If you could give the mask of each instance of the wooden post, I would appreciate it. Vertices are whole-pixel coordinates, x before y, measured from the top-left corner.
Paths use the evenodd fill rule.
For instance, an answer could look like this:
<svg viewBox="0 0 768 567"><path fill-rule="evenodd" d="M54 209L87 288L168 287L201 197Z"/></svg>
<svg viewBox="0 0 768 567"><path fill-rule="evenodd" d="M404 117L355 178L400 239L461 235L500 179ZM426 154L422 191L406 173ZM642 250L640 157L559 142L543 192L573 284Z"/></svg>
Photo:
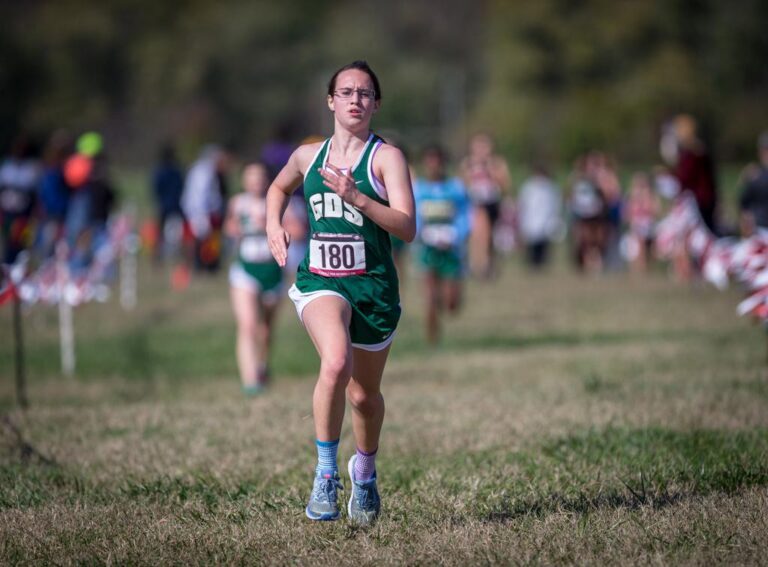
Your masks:
<svg viewBox="0 0 768 567"><path fill-rule="evenodd" d="M13 323L15 342L15 368L17 401L20 408L25 409L29 406L26 390L26 377L25 368L22 325L21 300L17 293L13 300Z"/></svg>
<svg viewBox="0 0 768 567"><path fill-rule="evenodd" d="M123 309L127 311L132 310L136 307L138 299L137 280L137 257L139 249L139 239L135 234L131 233L125 237L121 252L119 257L120 287L120 302Z"/></svg>
<svg viewBox="0 0 768 567"><path fill-rule="evenodd" d="M58 302L61 360L63 374L69 377L74 376L75 364L74 333L72 307L68 301L66 292L69 280L69 276L67 263L68 251L66 243L62 242L57 247L57 270Z"/></svg>

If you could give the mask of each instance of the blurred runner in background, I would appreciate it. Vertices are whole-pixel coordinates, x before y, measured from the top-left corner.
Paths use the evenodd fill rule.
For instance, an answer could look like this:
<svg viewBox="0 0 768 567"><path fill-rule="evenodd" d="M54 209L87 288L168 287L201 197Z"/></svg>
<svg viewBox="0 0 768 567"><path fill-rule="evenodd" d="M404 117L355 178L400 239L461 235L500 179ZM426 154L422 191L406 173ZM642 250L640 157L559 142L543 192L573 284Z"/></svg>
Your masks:
<svg viewBox="0 0 768 567"><path fill-rule="evenodd" d="M511 191L511 180L506 159L495 153L493 141L489 135L480 132L470 139L468 154L461 163L461 174L473 205L472 233L470 237L470 266L474 275L486 279L494 276L496 272L495 253L493 239L494 229L499 217L502 198Z"/></svg>
<svg viewBox="0 0 768 567"><path fill-rule="evenodd" d="M631 178L628 195L623 212L624 220L628 228L628 233L625 238L626 246L625 254L630 262L630 268L632 272L641 274L646 272L653 249L655 225L661 211L661 207L659 199L653 188L651 176L644 172L636 172Z"/></svg>
<svg viewBox="0 0 768 567"><path fill-rule="evenodd" d="M443 310L453 313L458 312L462 297L462 285L466 270L466 243L471 227L471 207L466 189L459 177L447 177L447 155L441 147L434 145L425 150L422 158L424 177L415 179L414 196L416 205L418 261L425 273L426 295L426 335L428 343L433 346L438 343L440 335L440 315Z"/></svg>
<svg viewBox="0 0 768 567"><path fill-rule="evenodd" d="M263 163L252 163L245 166L242 175L243 192L234 196L230 201L224 227L225 233L236 241L236 256L230 268L229 275L231 301L237 324L236 354L243 392L247 395L257 395L263 391L269 380L269 357L273 324L280 299L283 292L283 270L271 255L266 234L266 191L269 185L268 171Z"/></svg>
<svg viewBox="0 0 768 567"><path fill-rule="evenodd" d="M608 214L605 196L594 179L595 168L592 154L586 154L576 160L574 171L571 175L569 202L571 217L571 230L575 262L578 270L593 274L602 272L604 256L607 244L608 224Z"/></svg>

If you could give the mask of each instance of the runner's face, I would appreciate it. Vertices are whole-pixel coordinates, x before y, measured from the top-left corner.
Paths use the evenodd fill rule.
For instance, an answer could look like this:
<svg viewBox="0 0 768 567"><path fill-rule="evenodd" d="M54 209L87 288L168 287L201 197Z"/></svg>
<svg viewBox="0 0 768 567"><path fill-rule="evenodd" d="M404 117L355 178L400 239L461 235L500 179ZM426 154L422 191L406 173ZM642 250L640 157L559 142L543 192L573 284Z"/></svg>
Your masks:
<svg viewBox="0 0 768 567"><path fill-rule="evenodd" d="M472 139L470 143L470 152L474 155L480 157L489 157L493 151L493 144L489 136L482 134L477 134Z"/></svg>
<svg viewBox="0 0 768 567"><path fill-rule="evenodd" d="M328 96L328 107L335 115L337 121L346 126L351 127L362 125L367 126L373 114L378 110L380 101L376 101L375 97L369 98L362 96L361 91L370 93L374 92L373 82L368 74L357 69L351 69L341 73L337 76L334 96ZM339 93L352 91L351 96L343 96Z"/></svg>
<svg viewBox="0 0 768 567"><path fill-rule="evenodd" d="M435 152L426 153L423 161L425 174L428 179L435 180L443 179L444 173L444 164L441 156Z"/></svg>
<svg viewBox="0 0 768 567"><path fill-rule="evenodd" d="M266 190L268 183L267 173L265 168L260 165L249 165L243 170L242 179L242 184L245 191L256 196L263 196Z"/></svg>

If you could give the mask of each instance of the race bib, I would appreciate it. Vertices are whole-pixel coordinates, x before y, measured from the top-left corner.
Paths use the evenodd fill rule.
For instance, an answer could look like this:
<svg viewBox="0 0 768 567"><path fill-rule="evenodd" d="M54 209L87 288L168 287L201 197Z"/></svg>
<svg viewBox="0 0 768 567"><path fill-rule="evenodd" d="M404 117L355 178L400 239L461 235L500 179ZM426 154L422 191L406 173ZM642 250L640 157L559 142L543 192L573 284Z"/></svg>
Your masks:
<svg viewBox="0 0 768 567"><path fill-rule="evenodd" d="M255 263L264 263L272 260L272 255L269 248L266 235L248 235L241 238L239 249L241 258L244 262Z"/></svg>
<svg viewBox="0 0 768 567"><path fill-rule="evenodd" d="M447 224L430 224L423 227L421 233L421 239L426 245L434 247L442 248L454 246L456 238L456 230L454 226Z"/></svg>
<svg viewBox="0 0 768 567"><path fill-rule="evenodd" d="M434 223L438 223L442 221L449 221L455 217L456 213L456 207L453 201L447 200L427 200L420 204L422 217L429 222Z"/></svg>
<svg viewBox="0 0 768 567"><path fill-rule="evenodd" d="M365 274L366 270L365 243L361 235L352 234L314 233L310 241L309 252L309 271L326 277L342 277Z"/></svg>

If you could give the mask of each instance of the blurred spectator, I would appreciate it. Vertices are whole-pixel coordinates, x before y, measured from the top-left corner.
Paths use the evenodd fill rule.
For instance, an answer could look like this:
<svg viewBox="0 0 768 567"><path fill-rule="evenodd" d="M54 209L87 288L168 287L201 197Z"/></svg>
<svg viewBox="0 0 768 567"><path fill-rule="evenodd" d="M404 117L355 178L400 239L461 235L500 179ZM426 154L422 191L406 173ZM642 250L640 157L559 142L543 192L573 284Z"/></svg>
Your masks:
<svg viewBox="0 0 768 567"><path fill-rule="evenodd" d="M590 175L603 195L605 203L606 224L605 245L603 255L603 268L607 270L617 270L623 265L619 245L621 237L622 213L622 192L614 161L605 152L595 151L590 154Z"/></svg>
<svg viewBox="0 0 768 567"><path fill-rule="evenodd" d="M64 164L73 150L72 140L66 131L58 131L53 134L49 140L44 155L44 168L40 183L40 206L39 211L40 217L37 240L37 249L42 259L53 255L56 242L64 236L64 229L68 206L70 189L65 181L64 170Z"/></svg>
<svg viewBox="0 0 768 567"><path fill-rule="evenodd" d="M695 198L703 220L710 230L717 234L715 215L718 199L716 181L713 161L704 143L699 136L696 121L689 115L683 114L676 117L673 122L673 129L677 145L676 160L673 171L680 184L681 191L690 191Z"/></svg>
<svg viewBox="0 0 768 567"><path fill-rule="evenodd" d="M78 137L76 145L76 152L66 160L63 171L65 181L70 190L65 223L66 238L71 250L79 249L83 251L86 247L84 241L90 220L92 199L90 183L93 174L94 162L94 157L102 152L103 140L97 132L88 132Z"/></svg>
<svg viewBox="0 0 768 567"><path fill-rule="evenodd" d="M630 266L633 272L640 273L646 272L650 255L652 251L654 226L660 212L660 205L658 197L653 190L650 176L642 171L633 175L630 183L628 199L624 208L624 218L628 227L628 232L626 240L626 255L630 262Z"/></svg>
<svg viewBox="0 0 768 567"><path fill-rule="evenodd" d="M660 196L666 201L673 201L678 195L680 191L679 181L666 166L656 166L653 171L653 181L656 192Z"/></svg>
<svg viewBox="0 0 768 567"><path fill-rule="evenodd" d="M226 205L227 187L226 180L231 164L231 158L226 151L216 146L205 147L196 162L191 166L186 179L181 199L181 207L194 239L194 265L197 269L205 271L217 271L220 266L222 241L221 230Z"/></svg>
<svg viewBox="0 0 768 567"><path fill-rule="evenodd" d="M291 126L287 123L281 123L277 127L271 140L262 147L261 154L261 161L267 168L270 181L274 179L288 161L296 146L291 140Z"/></svg>
<svg viewBox="0 0 768 567"><path fill-rule="evenodd" d="M602 271L608 231L607 219L609 215L605 196L598 186L594 178L594 156L589 154L581 157L577 160L570 185L570 196L569 203L572 220L572 234L576 265L579 270L595 273Z"/></svg>
<svg viewBox="0 0 768 567"><path fill-rule="evenodd" d="M77 139L75 154L68 158L64 165L64 178L71 191L68 204L65 225L66 237L71 249L71 267L76 270L85 268L90 264L94 253L107 239L106 223L114 206L116 196L109 173L107 159L103 151L103 137L96 132L86 132Z"/></svg>
<svg viewBox="0 0 768 567"><path fill-rule="evenodd" d="M91 255L106 242L108 238L107 223L116 203L116 195L109 172L107 158L105 153L101 152L93 157L93 168L89 184L89 190L91 194L91 204L88 217L90 244Z"/></svg>
<svg viewBox="0 0 768 567"><path fill-rule="evenodd" d="M753 234L757 228L768 229L768 131L764 131L758 138L758 156L759 162L748 167L742 175L743 185L739 201L741 234L744 238Z"/></svg>
<svg viewBox="0 0 768 567"><path fill-rule="evenodd" d="M157 238L153 252L153 257L156 262L161 261L168 251L167 249L170 242L178 242L181 235L175 238L171 236L172 228L181 226L183 217L181 207L181 199L184 186L184 173L178 162L175 149L172 145L168 144L161 148L158 161L152 173L151 183L156 212L157 225Z"/></svg>
<svg viewBox="0 0 768 567"><path fill-rule="evenodd" d="M518 219L519 230L526 247L526 261L531 268L540 269L548 263L550 243L557 235L561 227L561 196L559 190L543 166L538 165L534 168L533 175L526 180L521 187L518 199Z"/></svg>
<svg viewBox="0 0 768 567"><path fill-rule="evenodd" d="M41 171L34 147L26 137L20 136L13 143L10 154L0 166L0 237L3 246L2 255L2 263L13 263L20 252L31 245L33 235L32 216L36 202Z"/></svg>
<svg viewBox="0 0 768 567"><path fill-rule="evenodd" d="M473 205L473 229L470 238L470 265L474 274L484 279L495 275L496 267L493 240L494 229L499 217L502 198L511 190L511 180L506 160L495 152L492 138L488 134L480 133L473 136L470 141L468 154L461 163L461 173Z"/></svg>

